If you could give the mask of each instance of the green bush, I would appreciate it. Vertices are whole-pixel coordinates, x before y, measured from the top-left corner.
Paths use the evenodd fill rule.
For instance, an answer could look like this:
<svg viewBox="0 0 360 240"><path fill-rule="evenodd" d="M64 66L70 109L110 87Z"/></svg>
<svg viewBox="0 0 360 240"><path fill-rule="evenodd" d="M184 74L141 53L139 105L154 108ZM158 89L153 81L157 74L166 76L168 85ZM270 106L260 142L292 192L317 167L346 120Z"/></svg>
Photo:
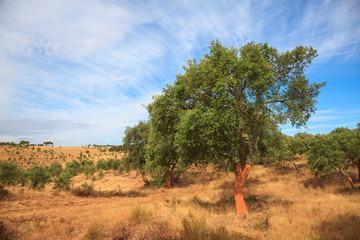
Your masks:
<svg viewBox="0 0 360 240"><path fill-rule="evenodd" d="M12 162L0 162L0 182L5 185L16 185L18 180L19 172L20 171L16 163Z"/></svg>
<svg viewBox="0 0 360 240"><path fill-rule="evenodd" d="M53 164L52 162L49 168L49 173L51 177L59 177L63 170L62 166L61 164L57 162L53 162Z"/></svg>
<svg viewBox="0 0 360 240"><path fill-rule="evenodd" d="M54 189L65 190L70 190L69 184L70 184L72 176L69 172L63 172L58 178L54 180Z"/></svg>
<svg viewBox="0 0 360 240"><path fill-rule="evenodd" d="M36 189L40 189L44 188L45 184L49 182L50 182L50 176L47 168L42 166L35 165L35 166L28 170L28 174L30 182L30 187L33 189L38 188Z"/></svg>

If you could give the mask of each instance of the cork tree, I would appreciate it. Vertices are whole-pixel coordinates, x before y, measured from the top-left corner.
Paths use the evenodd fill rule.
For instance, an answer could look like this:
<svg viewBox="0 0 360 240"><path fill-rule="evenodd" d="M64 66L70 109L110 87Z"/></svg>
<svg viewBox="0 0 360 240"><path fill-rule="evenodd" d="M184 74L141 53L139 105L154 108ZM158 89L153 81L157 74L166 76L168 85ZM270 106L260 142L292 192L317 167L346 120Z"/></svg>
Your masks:
<svg viewBox="0 0 360 240"><path fill-rule="evenodd" d="M210 51L198 62L194 59L188 61L184 74L178 75L173 87L177 93L174 99L176 106L183 109L176 127L175 140L175 145L181 158L185 158L193 162L201 161L205 158L220 163L231 162L236 168L236 178L234 186L234 194L237 214L248 213L243 196L243 187L250 170L262 136L266 136L267 132L275 130L280 126L289 122L294 126L299 127L305 125L311 114L315 112L316 100L319 94L319 90L325 83L312 83L305 77L305 70L317 55L317 51L311 47L298 46L292 50L281 53L267 44L256 44L252 42L238 49L233 47L229 48L225 47L218 41L213 41L210 46Z"/></svg>

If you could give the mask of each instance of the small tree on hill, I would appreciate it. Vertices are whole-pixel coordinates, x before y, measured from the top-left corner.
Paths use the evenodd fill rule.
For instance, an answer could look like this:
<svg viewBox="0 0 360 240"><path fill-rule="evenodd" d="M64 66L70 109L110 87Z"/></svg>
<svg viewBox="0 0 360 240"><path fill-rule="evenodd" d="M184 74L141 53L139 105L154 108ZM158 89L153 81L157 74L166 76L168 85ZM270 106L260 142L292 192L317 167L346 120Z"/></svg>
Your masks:
<svg viewBox="0 0 360 240"><path fill-rule="evenodd" d="M145 147L147 143L148 139L149 129L149 123L141 121L136 126L132 127L127 127L125 131L125 136L123 140L123 143L125 155L122 159L125 169L128 171L132 169L136 170L143 171L146 162L145 159L145 151L146 153Z"/></svg>
<svg viewBox="0 0 360 240"><path fill-rule="evenodd" d="M49 173L52 178L59 177L63 170L62 166L61 164L57 162L53 162L53 164L52 162L49 168Z"/></svg>

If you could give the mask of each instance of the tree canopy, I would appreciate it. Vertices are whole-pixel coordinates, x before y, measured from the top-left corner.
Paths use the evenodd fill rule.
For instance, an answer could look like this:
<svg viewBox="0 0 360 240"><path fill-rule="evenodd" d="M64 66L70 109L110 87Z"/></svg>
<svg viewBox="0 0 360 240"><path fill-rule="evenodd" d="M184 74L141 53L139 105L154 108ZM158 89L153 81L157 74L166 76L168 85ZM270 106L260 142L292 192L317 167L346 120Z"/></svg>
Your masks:
<svg viewBox="0 0 360 240"><path fill-rule="evenodd" d="M238 177L237 183L243 184L249 171L260 141L270 131L276 130L278 126L289 122L296 127L303 126L315 110L316 99L319 94L319 90L325 83L311 83L305 76L305 71L308 66L317 55L317 51L311 47L298 46L292 50L281 53L266 44L256 44L252 42L238 49L225 47L218 41L213 41L210 46L210 51L198 62L194 59L188 61L184 74L178 75L174 84L164 89L162 97L169 96L165 112L166 116L158 126L165 135L174 136L174 145L181 159L186 159L192 163L209 159L219 162L230 162L236 165ZM241 166L244 162L248 165L243 173Z"/></svg>

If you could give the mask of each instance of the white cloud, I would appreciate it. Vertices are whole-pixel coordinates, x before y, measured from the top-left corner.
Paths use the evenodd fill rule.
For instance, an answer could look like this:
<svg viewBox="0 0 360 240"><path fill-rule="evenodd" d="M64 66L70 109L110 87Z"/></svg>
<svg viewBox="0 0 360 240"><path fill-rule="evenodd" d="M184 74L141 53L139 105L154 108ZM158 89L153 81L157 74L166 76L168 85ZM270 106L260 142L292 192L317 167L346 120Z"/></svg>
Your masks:
<svg viewBox="0 0 360 240"><path fill-rule="evenodd" d="M89 129L71 129L62 133L48 133L48 137L55 138L64 144L73 144L80 145L100 141L114 141L121 140L124 128L146 118L146 110L140 105L150 103L152 95L158 94L165 85L173 82L176 74L182 72L181 67L188 58L200 58L207 48L211 40L218 39L228 46L232 45L239 47L252 40L259 42L270 42L270 45L280 46L280 50L290 49L297 45L312 45L319 50L321 58L325 59L340 55L350 58L358 55L359 51L354 51L359 45L359 5L357 1L337 1L298 3L291 3L284 1L174 1L124 2L91 0L87 1L5 0L0 3L0 95L1 119L12 119L14 127L26 118L35 121L83 122ZM317 120L325 120L325 115Z"/></svg>

